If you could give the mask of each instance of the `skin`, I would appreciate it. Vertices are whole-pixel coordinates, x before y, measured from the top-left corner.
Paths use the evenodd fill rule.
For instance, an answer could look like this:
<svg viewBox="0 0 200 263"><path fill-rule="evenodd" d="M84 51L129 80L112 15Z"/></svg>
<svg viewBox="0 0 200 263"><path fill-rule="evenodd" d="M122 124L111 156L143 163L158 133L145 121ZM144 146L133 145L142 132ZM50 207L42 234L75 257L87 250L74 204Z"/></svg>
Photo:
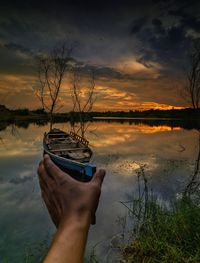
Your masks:
<svg viewBox="0 0 200 263"><path fill-rule="evenodd" d="M62 171L53 163L48 155L45 155L43 161L40 162L38 169L38 173L42 197L46 205L52 220L57 228L54 238L48 253L43 263L79 263L83 262L84 253L89 227L94 218L98 205L101 192L101 187L105 174L105 170L100 170L95 173L91 181L86 183L80 182L74 179Z"/></svg>

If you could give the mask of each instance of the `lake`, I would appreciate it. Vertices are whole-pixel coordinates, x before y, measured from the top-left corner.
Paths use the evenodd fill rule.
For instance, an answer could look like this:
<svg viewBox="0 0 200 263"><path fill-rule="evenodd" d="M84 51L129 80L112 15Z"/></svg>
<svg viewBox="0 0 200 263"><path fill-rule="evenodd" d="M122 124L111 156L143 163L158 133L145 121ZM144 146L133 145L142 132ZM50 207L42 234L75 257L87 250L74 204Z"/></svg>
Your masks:
<svg viewBox="0 0 200 263"><path fill-rule="evenodd" d="M194 129L185 129L178 126L173 127L165 124L149 125L141 122L136 124L128 121L107 121L99 120L91 123L87 136L94 153L92 161L100 168L106 169L107 173L103 186L101 199L97 215L97 224L91 227L88 238L87 253L88 257L94 251L97 255L100 262L112 262L113 254L111 247L116 242L115 237L120 234L121 229L117 221L127 213L126 208L119 202L130 200L137 192L137 172L141 165L144 167L149 186L160 199L168 203L183 190L194 169L194 165L199 151L199 132ZM11 125L6 126L0 132L0 225L0 262L39 262L34 260L46 247L55 230L41 197L36 170L42 155L42 141L44 132L48 130L48 125L28 124L23 127ZM66 130L70 129L68 124L58 123L53 126Z"/></svg>

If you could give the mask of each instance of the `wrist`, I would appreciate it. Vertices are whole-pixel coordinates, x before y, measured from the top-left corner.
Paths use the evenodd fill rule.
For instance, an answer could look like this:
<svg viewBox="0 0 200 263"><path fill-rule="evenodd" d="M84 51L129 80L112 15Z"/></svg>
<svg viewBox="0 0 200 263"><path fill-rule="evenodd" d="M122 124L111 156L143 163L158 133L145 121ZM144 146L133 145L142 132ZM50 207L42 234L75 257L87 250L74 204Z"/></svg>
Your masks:
<svg viewBox="0 0 200 263"><path fill-rule="evenodd" d="M89 227L91 223L91 219L92 217L90 212L88 211L89 212L85 212L82 214L77 214L75 213L70 216L67 217L63 219L61 223L59 225L58 229L64 229L70 226L72 226L80 228L89 228Z"/></svg>

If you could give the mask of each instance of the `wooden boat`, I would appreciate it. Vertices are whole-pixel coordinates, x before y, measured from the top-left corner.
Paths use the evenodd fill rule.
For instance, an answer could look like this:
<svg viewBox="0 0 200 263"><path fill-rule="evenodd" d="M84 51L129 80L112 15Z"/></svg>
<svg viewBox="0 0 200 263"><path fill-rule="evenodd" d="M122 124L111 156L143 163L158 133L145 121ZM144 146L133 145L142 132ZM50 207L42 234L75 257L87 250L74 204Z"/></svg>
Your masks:
<svg viewBox="0 0 200 263"><path fill-rule="evenodd" d="M96 170L96 166L90 163L90 160L92 156L92 151L89 147L89 142L84 138L78 135L71 132L67 133L59 129L54 128L49 132L44 134L43 144L44 152L48 154L54 163L63 171L69 173L73 177L79 180L84 181L89 181L92 177Z"/></svg>

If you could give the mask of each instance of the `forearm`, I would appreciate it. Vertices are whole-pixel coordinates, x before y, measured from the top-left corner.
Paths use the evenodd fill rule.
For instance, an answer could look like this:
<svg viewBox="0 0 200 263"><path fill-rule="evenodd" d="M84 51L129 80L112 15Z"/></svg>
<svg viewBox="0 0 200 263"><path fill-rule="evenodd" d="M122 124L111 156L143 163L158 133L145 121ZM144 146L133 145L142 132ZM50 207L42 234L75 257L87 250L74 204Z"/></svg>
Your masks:
<svg viewBox="0 0 200 263"><path fill-rule="evenodd" d="M72 218L59 227L56 233L52 243L51 247L47 256L44 261L44 263L81 263L83 262L85 246L87 239L88 232L90 224L91 217L88 215L84 215L83 217L77 218Z"/></svg>

